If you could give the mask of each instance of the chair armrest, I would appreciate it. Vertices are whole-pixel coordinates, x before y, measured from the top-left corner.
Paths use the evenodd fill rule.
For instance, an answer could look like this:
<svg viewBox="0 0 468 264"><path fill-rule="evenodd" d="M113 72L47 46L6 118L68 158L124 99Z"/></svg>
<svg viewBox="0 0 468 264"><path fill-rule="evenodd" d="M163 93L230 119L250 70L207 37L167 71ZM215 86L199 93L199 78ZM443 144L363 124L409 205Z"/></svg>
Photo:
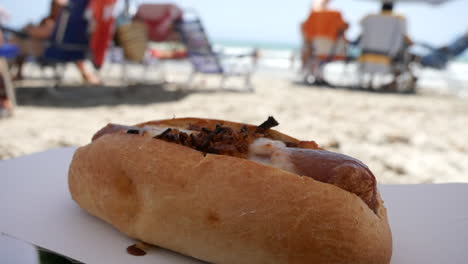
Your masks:
<svg viewBox="0 0 468 264"><path fill-rule="evenodd" d="M0 25L0 29L3 31L14 34L20 38L30 38L31 36L25 32L14 29L11 28L3 25Z"/></svg>

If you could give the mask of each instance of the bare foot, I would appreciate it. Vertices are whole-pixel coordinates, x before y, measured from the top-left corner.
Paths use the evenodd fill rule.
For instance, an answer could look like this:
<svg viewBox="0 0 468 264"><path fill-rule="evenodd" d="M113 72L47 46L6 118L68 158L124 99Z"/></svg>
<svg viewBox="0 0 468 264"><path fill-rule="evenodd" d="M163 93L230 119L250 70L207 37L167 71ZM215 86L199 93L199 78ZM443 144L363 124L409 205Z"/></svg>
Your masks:
<svg viewBox="0 0 468 264"><path fill-rule="evenodd" d="M98 76L92 73L88 73L90 72L83 74L83 77L85 81L89 84L94 85L98 85L102 84L102 82Z"/></svg>

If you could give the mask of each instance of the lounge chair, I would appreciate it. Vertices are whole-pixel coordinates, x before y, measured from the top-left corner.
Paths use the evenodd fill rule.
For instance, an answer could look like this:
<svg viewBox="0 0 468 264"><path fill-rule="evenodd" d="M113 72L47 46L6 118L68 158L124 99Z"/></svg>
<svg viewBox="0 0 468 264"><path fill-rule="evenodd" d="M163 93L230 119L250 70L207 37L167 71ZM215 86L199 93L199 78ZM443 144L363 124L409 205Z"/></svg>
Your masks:
<svg viewBox="0 0 468 264"><path fill-rule="evenodd" d="M328 82L324 80L323 71L326 64L335 61L347 59L347 42L344 36L344 33L348 26L346 22L343 19L340 12L333 10L324 10L322 11L312 11L308 19L301 25L301 29L305 41L304 45L311 45L308 47L303 47L305 52L302 56L307 56L303 59L305 62L302 71L302 78L305 82L320 85L328 85ZM311 50L309 55L307 51Z"/></svg>
<svg viewBox="0 0 468 264"><path fill-rule="evenodd" d="M415 43L415 45L423 48L428 50L427 54L421 56L417 56L417 60L421 65L422 67L426 67L435 69L442 70L446 69L448 63L465 52L468 48L468 31L466 33L452 41L452 42L444 46L440 47L434 47L430 45L423 43Z"/></svg>
<svg viewBox="0 0 468 264"><path fill-rule="evenodd" d="M177 33L175 29L175 22L181 18L183 12L176 5L170 4L140 4L134 16L126 12L121 13L118 18L118 24L116 34L117 46L112 47L110 62L121 64L122 68L122 77L124 81L128 80L128 71L127 69L129 64L137 64L143 66L143 76L138 80L145 80L145 78L150 66L158 64L158 68L162 68L161 62L165 60L180 59L183 54L176 52L158 50L150 46L151 43L168 43L175 41L174 36Z"/></svg>
<svg viewBox="0 0 468 264"><path fill-rule="evenodd" d="M410 65L411 57L408 51L408 45L406 39L406 22L404 17L388 12L381 12L383 13L367 16L361 21L362 31L359 42L359 46L361 50L361 54L358 59L359 69L359 84L362 88L374 90L383 90L402 91L413 92L415 88L416 79L411 71ZM377 75L381 81L380 84L376 84Z"/></svg>
<svg viewBox="0 0 468 264"><path fill-rule="evenodd" d="M186 82L186 86L190 87L196 75L200 74L217 75L221 76L219 88L223 89L227 78L232 76L243 77L244 81L245 90L252 92L254 91L251 81L251 77L255 69L258 56L257 52L254 50L250 52L242 54L230 54L215 52L207 35L200 18L194 11L184 11L184 15L177 25L177 27L187 51L187 55L193 69Z"/></svg>
<svg viewBox="0 0 468 264"><path fill-rule="evenodd" d="M54 87L58 85L61 81L63 76L62 67L63 64L85 59L89 51L88 21L85 16L85 11L88 5L89 0L70 0L68 4L61 12L52 34L45 42L46 48L43 54L33 60L39 64L41 68L50 66L55 68L54 75L55 83ZM32 37L23 32L12 29L8 27L2 26L3 30L13 34L20 38L27 38L32 39Z"/></svg>

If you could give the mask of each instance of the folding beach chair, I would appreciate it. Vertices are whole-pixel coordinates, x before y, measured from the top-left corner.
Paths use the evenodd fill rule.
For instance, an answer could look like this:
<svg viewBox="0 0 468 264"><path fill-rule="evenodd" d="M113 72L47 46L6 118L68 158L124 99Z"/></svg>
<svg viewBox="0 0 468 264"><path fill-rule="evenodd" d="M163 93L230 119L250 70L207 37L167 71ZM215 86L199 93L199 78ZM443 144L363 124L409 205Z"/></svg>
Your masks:
<svg viewBox="0 0 468 264"><path fill-rule="evenodd" d="M184 11L184 15L177 25L179 31L183 42L186 46L188 58L192 66L192 71L187 80L185 85L190 86L197 74L202 74L217 75L221 76L220 84L220 88L224 88L225 81L229 77L236 76L244 78L245 89L250 92L254 91L251 81L251 77L256 65L257 55L256 50L246 54L240 54L232 55L215 52L206 33L200 18L194 11ZM249 63L242 59L249 58Z"/></svg>
<svg viewBox="0 0 468 264"><path fill-rule="evenodd" d="M313 11L306 21L300 26L305 40L303 54L305 62L302 69L302 78L306 83L310 83L320 85L328 84L324 79L323 72L325 65L334 61L343 61L347 59L347 42L344 36L344 32L347 28L347 24L343 19L339 11L331 10L326 10L324 11Z"/></svg>
<svg viewBox="0 0 468 264"><path fill-rule="evenodd" d="M415 88L416 80L410 68L411 57L408 51L408 46L405 41L406 31L406 22L404 17L388 13L379 13L381 14L370 15L364 18L361 23L362 31L359 42L359 46L361 50L361 54L358 59L359 69L359 85L364 88L377 90L389 87L389 83L394 85L390 90L399 91L413 92ZM383 80L380 85L375 85L376 77ZM390 76L390 82L385 82L385 78L389 79Z"/></svg>
<svg viewBox="0 0 468 264"><path fill-rule="evenodd" d="M89 0L70 0L67 6L62 10L53 33L49 40L48 46L42 56L37 59L39 64L45 66L51 66L55 67L56 71L55 79L57 83L60 83L63 77L63 65L67 63L82 60L88 56L89 48L88 21L85 16L85 12L87 8Z"/></svg>
<svg viewBox="0 0 468 264"><path fill-rule="evenodd" d="M179 59L186 56L178 50L171 50L171 43L181 41L177 39L178 34L175 28L175 23L182 17L182 12L180 8L173 4L151 4L140 4L135 14L131 15L128 10L124 10L117 18L117 26L115 40L116 45L112 47L111 55L109 58L111 62L120 64L122 67L122 79L128 80L128 65L133 64L138 64L143 66L143 77L139 80L144 80L150 66L157 65L159 70L163 67L162 62L166 60ZM159 46L165 46L165 50L158 49Z"/></svg>
<svg viewBox="0 0 468 264"><path fill-rule="evenodd" d="M88 5L89 0L70 0L67 6L62 9L59 17L52 34L49 39L44 41L46 46L44 53L40 56L32 59L42 67L54 67L55 69L54 73L55 87L59 84L63 76L63 64L80 60L82 60L88 55L89 47L88 21L85 16L85 12ZM32 37L23 32L6 27L2 27L2 29L15 35L20 38L27 39L32 39Z"/></svg>
<svg viewBox="0 0 468 264"><path fill-rule="evenodd" d="M443 70L447 68L448 63L456 58L456 57L461 55L468 50L468 32L467 32L455 39L451 42L441 47L435 47L428 44L422 43L414 43L414 46L428 50L426 54L417 56L417 62L423 67L431 68L439 70Z"/></svg>
<svg viewBox="0 0 468 264"><path fill-rule="evenodd" d="M185 50L180 50L181 39L176 27L178 22L182 19L183 11L177 6L173 4L143 4L139 6L135 17L142 21L146 24L148 33L148 41L152 43L157 43L157 45L152 45L148 50L148 58L161 61L174 59L175 60L181 59L186 57Z"/></svg>
<svg viewBox="0 0 468 264"><path fill-rule="evenodd" d="M428 44L419 42L413 43L411 50L412 59L411 64L413 71L423 80L430 76L431 79L435 78L443 82L425 83L423 86L427 88L434 86L444 87L450 91L461 96L466 96L466 82L463 78L464 74L460 73L459 69L452 64L458 60L468 49L468 32L465 32L464 34L441 46L436 47Z"/></svg>

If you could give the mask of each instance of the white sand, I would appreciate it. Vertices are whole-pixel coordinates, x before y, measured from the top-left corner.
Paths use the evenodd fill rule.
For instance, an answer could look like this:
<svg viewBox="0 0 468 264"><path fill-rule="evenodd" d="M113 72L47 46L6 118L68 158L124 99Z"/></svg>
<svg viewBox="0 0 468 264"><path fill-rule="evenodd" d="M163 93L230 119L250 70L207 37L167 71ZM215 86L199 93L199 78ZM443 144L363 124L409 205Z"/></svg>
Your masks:
<svg viewBox="0 0 468 264"><path fill-rule="evenodd" d="M12 118L0 120L0 160L63 146L76 146L88 143L94 132L109 122L131 124L149 120L191 116L216 118L258 124L272 114L281 124L277 129L303 140L314 140L327 149L356 157L368 165L381 183L413 183L468 182L468 99L427 94L407 95L381 94L300 86L281 76L257 74L254 79L256 93L244 93L229 91L216 91L206 88L186 92L174 91L174 85L158 86L141 86L117 93L115 88L103 87L66 87L59 98L46 93L44 88L17 88L19 105ZM213 85L209 81L206 86Z"/></svg>

